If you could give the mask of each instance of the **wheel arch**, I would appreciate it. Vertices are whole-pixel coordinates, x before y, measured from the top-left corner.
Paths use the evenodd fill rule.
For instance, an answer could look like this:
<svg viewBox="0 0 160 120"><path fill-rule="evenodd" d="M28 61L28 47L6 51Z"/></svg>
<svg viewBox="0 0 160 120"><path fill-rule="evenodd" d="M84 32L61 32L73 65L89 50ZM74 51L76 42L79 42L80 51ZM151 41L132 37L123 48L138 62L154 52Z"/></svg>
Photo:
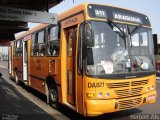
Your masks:
<svg viewBox="0 0 160 120"><path fill-rule="evenodd" d="M56 90L58 94L58 90L55 78L51 76L47 76L46 79L45 88L47 99L47 103L49 103L49 90L48 92L49 88L50 88L54 87Z"/></svg>
<svg viewBox="0 0 160 120"><path fill-rule="evenodd" d="M56 81L54 77L50 76L49 75L46 79L46 83L48 87L56 87L57 90L57 88Z"/></svg>

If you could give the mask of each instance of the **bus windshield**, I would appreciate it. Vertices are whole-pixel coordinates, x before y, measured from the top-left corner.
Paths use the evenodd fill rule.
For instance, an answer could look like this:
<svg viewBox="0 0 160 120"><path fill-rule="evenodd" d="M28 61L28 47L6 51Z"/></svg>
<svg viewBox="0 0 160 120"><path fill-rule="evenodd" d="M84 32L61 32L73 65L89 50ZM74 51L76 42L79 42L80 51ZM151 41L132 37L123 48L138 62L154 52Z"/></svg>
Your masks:
<svg viewBox="0 0 160 120"><path fill-rule="evenodd" d="M147 28L144 28L140 26L139 27L125 24L118 24L116 23L112 24L108 22L91 21L90 23L92 28L93 34L92 33L93 39L93 46L88 46L87 49L86 75L106 75L128 73L146 72L153 71L155 70L154 65L154 57L152 39L152 34L151 29Z"/></svg>

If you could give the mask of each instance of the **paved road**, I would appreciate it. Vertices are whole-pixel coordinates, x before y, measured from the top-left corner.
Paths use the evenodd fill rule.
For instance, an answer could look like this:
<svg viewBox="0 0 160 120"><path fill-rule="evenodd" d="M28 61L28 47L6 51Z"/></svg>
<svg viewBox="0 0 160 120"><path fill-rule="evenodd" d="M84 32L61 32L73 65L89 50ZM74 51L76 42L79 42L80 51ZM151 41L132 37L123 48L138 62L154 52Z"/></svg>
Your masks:
<svg viewBox="0 0 160 120"><path fill-rule="evenodd" d="M9 84L2 78L0 80L0 112L1 117L0 119L4 119L6 116L8 119L8 116L15 116L21 119L25 118L26 119L30 118L34 120L36 118L44 120L52 120L54 119L43 110L41 108L34 104L28 99L24 97L18 92L17 91L13 86Z"/></svg>
<svg viewBox="0 0 160 120"><path fill-rule="evenodd" d="M18 117L18 120L59 120L70 119L58 111L52 108L47 104L44 102L46 101L45 96L32 89L27 87L22 84L20 85L22 86L17 86L13 81L9 80L7 62L0 61L0 73L4 74L3 75L0 79L0 120L17 120Z"/></svg>
<svg viewBox="0 0 160 120"><path fill-rule="evenodd" d="M65 120L69 119L80 120L84 119L91 120L127 120L131 119L132 120L145 118L149 120L153 118L160 120L160 80L157 80L157 94L158 92L157 100L155 104L146 105L142 107L130 110L122 111L114 113L106 114L96 117L89 118L89 117L85 118L82 116L69 109L65 108L64 106L60 106L60 108L58 111L52 108L44 102L46 101L45 96L44 96L37 92L33 90L22 85L20 86L16 86L15 83L10 80L8 80L8 74L7 63L5 62L0 61L0 70L3 74L3 78L0 79L0 119L7 116L12 117L17 117L21 120L38 120L36 119L43 120L55 120L53 119L61 120Z"/></svg>

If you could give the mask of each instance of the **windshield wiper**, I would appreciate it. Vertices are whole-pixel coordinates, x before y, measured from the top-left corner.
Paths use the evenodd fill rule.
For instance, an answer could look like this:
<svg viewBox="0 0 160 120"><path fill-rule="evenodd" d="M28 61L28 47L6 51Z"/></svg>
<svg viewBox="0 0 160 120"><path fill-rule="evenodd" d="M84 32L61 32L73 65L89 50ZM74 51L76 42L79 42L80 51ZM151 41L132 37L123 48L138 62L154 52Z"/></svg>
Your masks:
<svg viewBox="0 0 160 120"><path fill-rule="evenodd" d="M130 33L131 37L133 35L141 28L142 24L140 24L140 25L135 27Z"/></svg>
<svg viewBox="0 0 160 120"><path fill-rule="evenodd" d="M124 31L121 30L120 27L115 24L112 20L108 19L107 18L107 22L109 26L113 29L113 27L119 28L117 29L121 32L115 31L114 32L118 33L121 37L121 38L125 39L127 36Z"/></svg>

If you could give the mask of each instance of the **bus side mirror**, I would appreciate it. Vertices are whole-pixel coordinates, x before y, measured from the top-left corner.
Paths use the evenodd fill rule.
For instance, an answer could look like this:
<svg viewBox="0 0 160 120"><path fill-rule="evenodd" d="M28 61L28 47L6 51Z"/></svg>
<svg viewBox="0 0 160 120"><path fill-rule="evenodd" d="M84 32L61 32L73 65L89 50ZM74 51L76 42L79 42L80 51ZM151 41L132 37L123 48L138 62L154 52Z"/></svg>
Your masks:
<svg viewBox="0 0 160 120"><path fill-rule="evenodd" d="M77 60L78 64L78 73L81 75L83 75L83 63L84 49L84 43L83 45L84 41L84 24L81 24L80 29L80 35L79 33L80 37L78 44L78 60L77 58L78 62Z"/></svg>
<svg viewBox="0 0 160 120"><path fill-rule="evenodd" d="M153 38L154 48L154 54L157 55L158 55L158 43L157 34L153 34Z"/></svg>
<svg viewBox="0 0 160 120"><path fill-rule="evenodd" d="M93 31L91 23L88 23L86 26L86 43L87 47L93 47L94 45L94 31Z"/></svg>
<svg viewBox="0 0 160 120"><path fill-rule="evenodd" d="M91 31L89 30L87 30L86 33L86 41L87 47L93 47L94 46L94 42L93 38L92 34L93 35Z"/></svg>

